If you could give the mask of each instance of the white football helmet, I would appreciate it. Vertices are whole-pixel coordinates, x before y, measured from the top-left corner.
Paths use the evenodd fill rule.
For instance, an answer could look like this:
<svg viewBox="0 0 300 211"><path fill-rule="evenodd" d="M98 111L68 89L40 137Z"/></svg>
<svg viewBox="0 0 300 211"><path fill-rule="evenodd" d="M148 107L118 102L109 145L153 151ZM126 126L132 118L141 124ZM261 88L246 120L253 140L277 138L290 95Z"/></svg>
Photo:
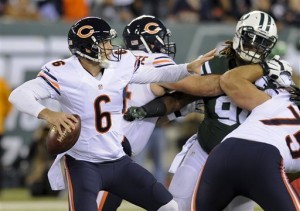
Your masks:
<svg viewBox="0 0 300 211"><path fill-rule="evenodd" d="M241 18L238 22L236 27L236 31L235 35L233 39L233 48L240 57L243 60L250 63L258 63L264 60L270 53L272 49L275 45L277 41L278 36L277 32L277 28L274 19L270 15L264 12L260 11L252 11L252 12L245 14Z"/></svg>

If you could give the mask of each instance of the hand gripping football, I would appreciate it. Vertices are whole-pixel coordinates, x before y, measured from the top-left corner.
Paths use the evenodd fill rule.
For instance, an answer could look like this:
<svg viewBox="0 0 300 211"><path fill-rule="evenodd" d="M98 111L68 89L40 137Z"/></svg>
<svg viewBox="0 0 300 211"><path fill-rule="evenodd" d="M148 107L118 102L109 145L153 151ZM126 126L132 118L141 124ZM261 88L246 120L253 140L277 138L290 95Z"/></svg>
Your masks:
<svg viewBox="0 0 300 211"><path fill-rule="evenodd" d="M64 152L68 150L74 146L78 139L80 135L81 127L81 120L79 116L75 114L73 114L78 120L78 121L75 125L75 130L74 128L71 132L67 132L67 130L63 129L63 134L60 136L55 126L51 127L47 137L46 144L47 149L49 154L54 155L56 155Z"/></svg>

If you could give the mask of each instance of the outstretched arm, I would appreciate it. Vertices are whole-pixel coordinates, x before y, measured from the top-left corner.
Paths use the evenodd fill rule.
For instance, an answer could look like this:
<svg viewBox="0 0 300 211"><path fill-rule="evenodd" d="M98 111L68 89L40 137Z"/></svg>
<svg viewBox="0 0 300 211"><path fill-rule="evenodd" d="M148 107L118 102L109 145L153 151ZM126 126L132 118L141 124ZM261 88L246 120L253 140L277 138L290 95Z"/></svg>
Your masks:
<svg viewBox="0 0 300 211"><path fill-rule="evenodd" d="M193 96L178 92L174 92L155 99L141 107L130 107L124 115L124 119L128 121L133 121L137 119L141 119L151 117L161 117L163 116L179 110L183 107L192 102L198 99L199 99L199 97Z"/></svg>
<svg viewBox="0 0 300 211"><path fill-rule="evenodd" d="M139 68L133 75L132 79L131 79L130 83L156 83L163 82L172 83L184 78L190 74L188 73L193 73L200 74L201 66L207 61L211 60L214 56L216 52L216 49L215 49L199 57L193 61L189 63L185 64L174 65L166 66L158 68L153 66L152 68L148 68L147 70Z"/></svg>
<svg viewBox="0 0 300 211"><path fill-rule="evenodd" d="M267 94L257 89L253 82L263 76L263 70L260 65L245 65L233 69L223 74L220 79L220 85L222 89L238 106L242 108L250 111L270 98Z"/></svg>
<svg viewBox="0 0 300 211"><path fill-rule="evenodd" d="M161 83L160 85L168 89L173 90L196 96L200 96L204 97L209 96L215 96L219 95L223 93L223 91L222 91L219 83L220 75L216 75L212 74L213 75L204 75L206 76L195 75L189 76L175 83Z"/></svg>
<svg viewBox="0 0 300 211"><path fill-rule="evenodd" d="M274 56L271 60L263 62L259 64L246 65L237 67L227 72L221 76L220 81L220 85L223 91L240 107L247 110L251 111L257 106L263 103L271 97L265 93L257 89L253 83L255 81L260 78L264 75L269 77L270 80L272 80L278 84L278 86L289 87L293 82L291 78L292 73L292 69L288 62L280 59L279 56Z"/></svg>

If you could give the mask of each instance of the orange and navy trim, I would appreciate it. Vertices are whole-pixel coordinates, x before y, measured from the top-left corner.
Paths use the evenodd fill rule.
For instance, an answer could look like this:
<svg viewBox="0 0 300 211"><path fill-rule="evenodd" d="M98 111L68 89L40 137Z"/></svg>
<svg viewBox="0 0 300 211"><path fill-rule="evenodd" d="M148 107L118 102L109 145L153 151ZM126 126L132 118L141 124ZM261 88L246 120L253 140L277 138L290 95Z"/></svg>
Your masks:
<svg viewBox="0 0 300 211"><path fill-rule="evenodd" d="M102 194L102 195L99 202L98 207L98 211L102 211L104 207L105 203L107 203L107 199L108 193L107 191L103 191ZM101 193L100 191L98 194L98 198Z"/></svg>
<svg viewBox="0 0 300 211"><path fill-rule="evenodd" d="M276 118L265 120L260 120L263 124L271 126L291 125L300 125L300 115L291 104L288 108L291 112L293 114L294 118Z"/></svg>
<svg viewBox="0 0 300 211"><path fill-rule="evenodd" d="M72 182L69 170L67 164L66 159L64 156L65 172L66 178L68 186L67 185L68 189L68 199L69 207L69 211L75 211L74 201L73 188Z"/></svg>
<svg viewBox="0 0 300 211"><path fill-rule="evenodd" d="M166 66L175 65L174 61L169 57L167 56L159 56L161 57L156 57L153 62L154 63L152 63L155 68L165 67Z"/></svg>
<svg viewBox="0 0 300 211"><path fill-rule="evenodd" d="M53 90L54 88L54 91L60 95L61 95L60 90L60 86L59 86L57 78L53 76L53 75L49 73L51 71L45 67L46 70L43 70L43 69L38 73L37 77L41 77Z"/></svg>

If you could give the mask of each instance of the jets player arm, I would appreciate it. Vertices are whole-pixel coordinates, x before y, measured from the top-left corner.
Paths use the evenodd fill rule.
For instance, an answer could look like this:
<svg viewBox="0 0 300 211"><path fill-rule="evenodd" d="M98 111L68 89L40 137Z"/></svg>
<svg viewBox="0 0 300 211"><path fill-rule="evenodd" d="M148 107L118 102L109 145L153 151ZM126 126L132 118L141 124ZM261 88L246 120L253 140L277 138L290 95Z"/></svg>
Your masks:
<svg viewBox="0 0 300 211"><path fill-rule="evenodd" d="M230 70L223 74L220 78L220 85L223 91L236 103L238 107L251 111L257 106L261 104L271 98L264 92L257 89L253 82L263 76L263 68L259 65L244 65Z"/></svg>
<svg viewBox="0 0 300 211"><path fill-rule="evenodd" d="M146 68L138 68L136 72L134 74L130 82L133 83L138 83L165 82L169 83L177 81L187 76L188 74L186 73L195 73L199 74L201 69L201 67L206 61L211 60L214 56L216 51L215 49L211 51L202 56L187 64L181 64L177 65L175 64L166 66L162 66L158 67L159 66L154 65L150 68L144 69Z"/></svg>
<svg viewBox="0 0 300 211"><path fill-rule="evenodd" d="M206 96L216 96L222 94L223 92L221 89L219 82L220 75L216 75L210 74L212 75L199 76L201 75L195 75L189 76L175 83L165 83L159 84L167 89L179 91L184 93L192 95L205 97Z"/></svg>

